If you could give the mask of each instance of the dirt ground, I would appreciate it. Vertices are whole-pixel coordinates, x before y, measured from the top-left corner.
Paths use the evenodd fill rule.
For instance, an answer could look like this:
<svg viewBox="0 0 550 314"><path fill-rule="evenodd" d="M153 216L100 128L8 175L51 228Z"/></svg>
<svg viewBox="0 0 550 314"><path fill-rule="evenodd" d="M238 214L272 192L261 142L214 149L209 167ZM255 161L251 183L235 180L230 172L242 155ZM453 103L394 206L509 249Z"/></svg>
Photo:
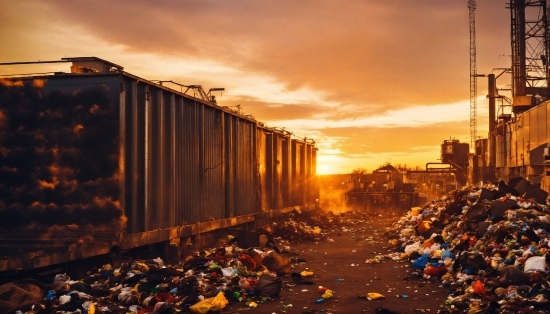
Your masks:
<svg viewBox="0 0 550 314"><path fill-rule="evenodd" d="M284 251L293 261L291 272L311 271L312 275L297 282L290 276L283 277L283 286L279 297L268 299L254 308L248 306L245 301L237 302L234 298L220 313L266 313L270 314L293 313L321 313L325 314L336 313L377 313L381 314L402 313L437 313L451 291L441 286L441 282L426 280L416 276L410 276L414 271L410 261L383 260L378 263L366 263L379 255L385 255L396 250L389 245L388 239L384 234L385 230L401 217L399 213L371 212L372 213L346 214L346 223L337 222L324 225L322 240L314 241L309 238L303 242L291 241L279 245L279 249L289 245ZM333 291L333 297L321 303L316 303L322 296L319 286ZM384 298L372 300L366 298L367 293L380 293ZM119 314L128 307L122 306L110 312ZM251 299L258 302L257 296ZM388 311L375 311L381 308ZM281 241L276 237L275 242Z"/></svg>
<svg viewBox="0 0 550 314"><path fill-rule="evenodd" d="M438 282L420 279L410 279L409 275L414 272L409 261L382 261L378 263L365 263L379 254L386 254L394 251L388 244L388 240L383 234L385 229L398 220L399 216L386 217L373 213L369 218L346 227L328 232L327 239L322 241L291 244L291 252L297 253L296 257L306 261L293 264L293 272L312 271L313 275L300 281L310 281L312 285L300 285L289 276L283 277L283 288L279 298L270 299L254 308L250 308L244 303L230 303L221 313L375 313L376 308L383 308L398 313L436 313L444 303L450 291ZM319 286L332 290L334 297L321 303L315 303L323 295L318 290ZM382 294L384 298L369 301L365 297L370 291Z"/></svg>

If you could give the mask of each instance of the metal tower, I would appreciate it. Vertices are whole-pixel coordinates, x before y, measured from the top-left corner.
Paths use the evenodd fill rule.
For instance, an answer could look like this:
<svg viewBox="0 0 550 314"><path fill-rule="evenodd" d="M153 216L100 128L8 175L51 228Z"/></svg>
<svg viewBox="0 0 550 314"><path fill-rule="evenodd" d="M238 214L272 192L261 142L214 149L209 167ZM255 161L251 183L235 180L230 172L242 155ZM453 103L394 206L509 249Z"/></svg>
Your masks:
<svg viewBox="0 0 550 314"><path fill-rule="evenodd" d="M510 1L511 21L512 74L513 112L520 112L528 108L537 103L537 98L547 98L550 94L548 91L549 85L549 72L548 59L550 47L549 40L546 0L514 0Z"/></svg>
<svg viewBox="0 0 550 314"><path fill-rule="evenodd" d="M470 38L470 149L474 149L477 135L477 79L476 56L476 49L475 18L476 0L468 0L469 16Z"/></svg>

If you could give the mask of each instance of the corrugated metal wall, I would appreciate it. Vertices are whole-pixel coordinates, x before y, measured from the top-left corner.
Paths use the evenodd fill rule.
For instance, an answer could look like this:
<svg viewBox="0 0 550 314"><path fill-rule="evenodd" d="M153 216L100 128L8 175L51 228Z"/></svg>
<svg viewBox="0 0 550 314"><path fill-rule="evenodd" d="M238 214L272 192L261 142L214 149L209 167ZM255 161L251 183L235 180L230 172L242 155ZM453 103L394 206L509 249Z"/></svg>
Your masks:
<svg viewBox="0 0 550 314"><path fill-rule="evenodd" d="M548 125L550 122L550 107L548 101L536 107L516 115L515 120L501 127L496 138L496 162L497 172L500 178L508 180L516 176L528 176L533 182L537 182L543 168L543 149L548 146L550 137Z"/></svg>
<svg viewBox="0 0 550 314"><path fill-rule="evenodd" d="M256 126L253 122L234 116L227 114L227 120L231 121L231 131L226 133L231 139L231 143L226 147L231 147L232 155L232 160L227 165L229 172L233 174L228 180L229 188L229 194L234 197L233 205L232 216L237 216L257 212L260 208L258 175L258 162L256 156Z"/></svg>
<svg viewBox="0 0 550 314"><path fill-rule="evenodd" d="M10 98L0 103L11 115L7 119L18 119L16 110L7 110L9 106L20 106L30 118L46 122L28 128L48 140L35 143L12 140L21 137L21 132L12 131L2 145L26 143L19 159L32 159L32 152L41 147L43 158L34 158L35 168L42 171L40 179L47 183L51 181L51 164L71 171L64 172L65 180L54 190L29 191L29 197L19 197L28 201L40 194L45 204L52 204L50 198L57 200L56 207L73 209L68 218L79 222L86 220L83 225L122 241L127 248L175 239L195 230L197 226L188 225L213 220L209 228L217 228L251 222L255 218L253 214L268 210L313 204L318 194L315 175L316 148L313 142L292 139L289 132L268 128L250 118L222 107L183 94L127 73L112 73L105 74L70 74L39 77L9 79L15 81L25 79L25 84L1 84L2 96ZM26 186L36 185L36 175L29 170L29 175L23 174L10 185L12 189L24 179ZM11 104L11 89L19 89L16 104ZM61 224L58 220L52 222L30 215L44 224ZM63 149L59 152L63 158L55 158L52 152L56 152L60 144ZM127 219L124 230L120 221ZM89 236L90 230L81 230Z"/></svg>
<svg viewBox="0 0 550 314"><path fill-rule="evenodd" d="M283 208L292 206L293 204L291 200L292 174L292 157L291 142L290 135L281 134L281 161L280 163L282 167L281 172L281 178L280 191L282 206Z"/></svg>
<svg viewBox="0 0 550 314"><path fill-rule="evenodd" d="M125 180L130 189L125 198L126 213L129 218L128 232L133 233L254 213L261 208L259 193L256 122L229 113L219 108L173 92L147 82L137 80L131 77L124 77L124 109L124 130L126 162Z"/></svg>
<svg viewBox="0 0 550 314"><path fill-rule="evenodd" d="M318 179L316 175L316 155L317 149L314 144L303 140L298 140L294 139L291 143L292 165L291 175L292 179L291 200L295 203L313 205L319 197L318 186Z"/></svg>
<svg viewBox="0 0 550 314"><path fill-rule="evenodd" d="M83 116L76 119L67 114L62 129L72 130L82 117L86 131L95 130L107 121L117 130L99 138L91 137L84 147L97 147L102 150L94 162L111 171L105 179L114 182L114 186L97 190L97 197L106 197L120 205L121 212L127 217L126 234L133 234L147 231L172 228L183 225L251 214L271 209L278 209L311 203L315 187L310 179L315 176L315 146L311 143L291 138L290 132L264 127L253 120L218 106L196 99L126 73L113 73L98 75L63 75L48 77L45 84L39 84L32 90L32 80L28 80L31 92L51 96L43 106L57 110L55 99L62 99L69 104L59 110L72 110ZM90 162L83 161L74 165L76 174ZM93 122L99 110L103 110L103 122ZM82 145L76 141L73 146Z"/></svg>
<svg viewBox="0 0 550 314"><path fill-rule="evenodd" d="M305 203L306 199L305 197L306 195L304 186L305 170L305 144L296 140L292 140L291 146L292 162L292 182L291 197L293 203L301 204Z"/></svg>
<svg viewBox="0 0 550 314"><path fill-rule="evenodd" d="M257 132L256 130L257 138L257 151L258 169L260 197L260 206L262 211L268 211L270 206L269 201L267 183L267 149L266 145L268 132L265 132L265 129L261 127L257 127Z"/></svg>

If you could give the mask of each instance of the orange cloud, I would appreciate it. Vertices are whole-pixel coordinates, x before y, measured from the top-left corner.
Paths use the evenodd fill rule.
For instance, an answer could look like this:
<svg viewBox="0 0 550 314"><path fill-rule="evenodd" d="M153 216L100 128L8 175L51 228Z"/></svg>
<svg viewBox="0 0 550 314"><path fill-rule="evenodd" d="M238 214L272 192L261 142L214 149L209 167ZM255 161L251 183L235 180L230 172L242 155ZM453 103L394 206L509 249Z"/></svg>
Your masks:
<svg viewBox="0 0 550 314"><path fill-rule="evenodd" d="M0 55L18 59L58 58L70 54L96 55L124 66L130 73L150 79L171 79L186 84L227 87L223 97L217 97L220 106L241 106L244 112L271 126L290 128L301 136L314 137L320 148L319 156L330 156L334 152L351 163L369 159L374 163L386 158L414 158L421 164L440 157L431 147L437 147L444 138L457 137L468 143L469 123L465 120L459 122L414 120L414 115L392 117L393 112L411 112L423 105L418 115L436 115L443 105L469 101L469 20L467 3L460 1L413 1L407 0L279 1L275 2L238 0L229 2L160 0L153 6L146 0L127 2L93 2L75 0L71 6L60 0L53 0L42 3L23 0L0 4L1 38L9 38L11 45L0 47ZM477 2L476 21L478 73L491 73L493 68L510 67L509 11L505 0ZM486 81L479 79L478 92L481 97L486 89ZM482 116L486 110L483 102L479 102L478 114ZM478 129L484 129L486 123L479 118ZM506 85L505 77L500 77L498 85ZM463 115L468 115L469 107L465 105ZM153 24L140 21L155 19ZM91 107L91 113L101 108ZM46 111L44 115L55 115ZM77 125L74 132L81 130Z"/></svg>

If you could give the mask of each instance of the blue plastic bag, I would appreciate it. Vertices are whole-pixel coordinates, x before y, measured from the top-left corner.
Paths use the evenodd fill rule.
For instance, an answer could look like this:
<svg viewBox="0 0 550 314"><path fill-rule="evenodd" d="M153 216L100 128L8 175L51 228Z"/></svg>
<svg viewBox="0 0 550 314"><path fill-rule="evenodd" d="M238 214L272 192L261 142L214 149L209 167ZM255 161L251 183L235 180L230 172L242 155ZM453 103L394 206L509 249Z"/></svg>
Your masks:
<svg viewBox="0 0 550 314"><path fill-rule="evenodd" d="M429 255L428 254L424 254L424 255L417 259L413 262L413 266L414 268L423 269L425 268L428 262Z"/></svg>

